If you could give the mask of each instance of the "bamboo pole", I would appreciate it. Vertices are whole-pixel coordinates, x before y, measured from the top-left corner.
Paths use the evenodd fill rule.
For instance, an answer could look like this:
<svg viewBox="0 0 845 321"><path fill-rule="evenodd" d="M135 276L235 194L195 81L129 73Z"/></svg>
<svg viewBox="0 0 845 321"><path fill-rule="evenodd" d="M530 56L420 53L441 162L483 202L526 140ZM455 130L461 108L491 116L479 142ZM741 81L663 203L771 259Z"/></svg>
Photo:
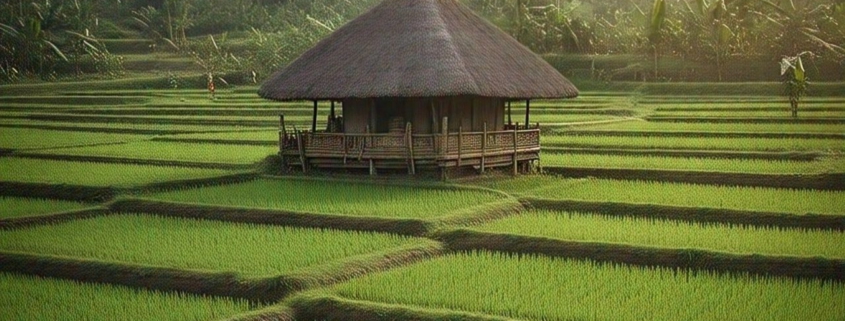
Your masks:
<svg viewBox="0 0 845 321"><path fill-rule="evenodd" d="M530 100L526 100L526 105L525 124L525 129L529 129L530 124L529 120L530 110Z"/></svg>
<svg viewBox="0 0 845 321"><path fill-rule="evenodd" d="M343 147L343 164L345 165L347 164L348 150L348 143L347 138L348 140L346 133L343 133L342 139Z"/></svg>
<svg viewBox="0 0 845 321"><path fill-rule="evenodd" d="M485 121L483 124L483 134L481 144L482 144L481 159L481 171L482 175L485 172L486 168L486 155L487 135L488 131L487 130L487 124Z"/></svg>
<svg viewBox="0 0 845 321"><path fill-rule="evenodd" d="M508 116L508 125L511 126L512 124L512 115L511 102L509 101L507 102Z"/></svg>
<svg viewBox="0 0 845 321"><path fill-rule="evenodd" d="M463 137L462 126L459 126L459 133L458 138L459 136L458 143L458 159L457 161L458 167L462 167L462 153Z"/></svg>
<svg viewBox="0 0 845 321"><path fill-rule="evenodd" d="M442 141L443 139L442 146L442 150L441 152L444 158L448 155L448 117L443 117L443 120L441 124L442 128L441 129Z"/></svg>
<svg viewBox="0 0 845 321"><path fill-rule="evenodd" d="M283 167L286 167L284 154L286 139L286 133L284 115L279 115L280 122L279 137L279 154L281 158Z"/></svg>
<svg viewBox="0 0 845 321"><path fill-rule="evenodd" d="M413 140L412 125L410 122L406 122L406 140L408 153L409 167L409 174L415 175L415 165L413 145Z"/></svg>
<svg viewBox="0 0 845 321"><path fill-rule="evenodd" d="M285 127L284 115L279 115L279 147L280 153L284 153L284 141L286 136Z"/></svg>
<svg viewBox="0 0 845 321"><path fill-rule="evenodd" d="M294 129L296 131L297 141L297 145L299 153L299 156L303 173L307 173L306 162L304 143L303 144L304 135L300 132L298 130Z"/></svg>
<svg viewBox="0 0 845 321"><path fill-rule="evenodd" d="M516 125L513 130L513 174L515 177L518 173L518 140L517 138L518 134L519 123L516 123Z"/></svg>

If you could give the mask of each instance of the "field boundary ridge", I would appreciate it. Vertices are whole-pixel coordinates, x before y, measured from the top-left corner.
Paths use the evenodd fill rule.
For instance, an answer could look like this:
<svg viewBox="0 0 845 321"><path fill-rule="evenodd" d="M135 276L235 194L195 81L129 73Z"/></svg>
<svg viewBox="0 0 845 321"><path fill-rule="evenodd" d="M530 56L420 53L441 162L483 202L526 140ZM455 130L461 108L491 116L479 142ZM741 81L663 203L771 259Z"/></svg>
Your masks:
<svg viewBox="0 0 845 321"><path fill-rule="evenodd" d="M557 200L528 197L520 199L535 209L561 211L572 211L594 213L601 215L655 219L664 219L691 222L699 222L733 224L751 226L837 230L838 231L845 231L845 215L813 214L796 214L699 207L689 207L662 205L573 200Z"/></svg>
<svg viewBox="0 0 845 321"><path fill-rule="evenodd" d="M544 166L542 171L568 178L585 178L589 177L628 180L634 180L712 185L758 187L839 191L845 190L845 173L813 174L766 174L674 170L648 169L600 168L570 167L560 166Z"/></svg>
<svg viewBox="0 0 845 321"><path fill-rule="evenodd" d="M697 270L707 270L717 272L746 273L797 278L845 281L845 260L817 257L781 256L753 254L738 254L691 248L666 248L624 244L566 240L535 236L528 236L483 232L466 229L458 229L439 233L437 238L445 244L449 251L459 251L486 250L519 254L539 254L554 257L577 259L586 259L602 262L620 263L641 266L653 266Z"/></svg>

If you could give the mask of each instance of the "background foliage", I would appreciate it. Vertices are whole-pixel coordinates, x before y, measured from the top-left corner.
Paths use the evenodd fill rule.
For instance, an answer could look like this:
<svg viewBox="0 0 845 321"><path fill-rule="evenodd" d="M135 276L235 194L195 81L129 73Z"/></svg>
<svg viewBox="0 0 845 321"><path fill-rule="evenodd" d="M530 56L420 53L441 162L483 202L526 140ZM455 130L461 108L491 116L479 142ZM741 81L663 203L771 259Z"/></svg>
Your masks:
<svg viewBox="0 0 845 321"><path fill-rule="evenodd" d="M680 80L709 81L778 80L777 63L784 57L808 51L815 53L807 63L808 74L816 80L842 80L845 75L845 0L460 0L477 12L544 57L568 76L608 80ZM139 38L151 41L153 51L177 53L194 60L201 71L230 75L229 81L257 81L289 62L332 31L376 4L380 0L114 0L9 0L0 4L0 77L6 81L29 76L51 79L61 75L78 75L83 73L118 74L122 71L122 60L111 53L101 40Z"/></svg>

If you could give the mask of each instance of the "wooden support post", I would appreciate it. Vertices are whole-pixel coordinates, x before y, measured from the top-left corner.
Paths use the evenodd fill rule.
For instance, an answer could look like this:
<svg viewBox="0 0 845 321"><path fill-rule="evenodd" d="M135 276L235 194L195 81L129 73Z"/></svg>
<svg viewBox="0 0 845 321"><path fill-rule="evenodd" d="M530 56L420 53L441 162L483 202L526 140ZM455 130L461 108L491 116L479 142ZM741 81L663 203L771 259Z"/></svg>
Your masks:
<svg viewBox="0 0 845 321"><path fill-rule="evenodd" d="M480 169L482 174L485 172L486 168L486 155L487 135L488 137L487 130L487 124L485 121L483 124L483 134L481 143L482 147L481 156L481 165Z"/></svg>
<svg viewBox="0 0 845 321"><path fill-rule="evenodd" d="M515 177L518 173L518 138L517 140L519 124L520 123L516 123L516 125L513 130L513 174Z"/></svg>
<svg viewBox="0 0 845 321"><path fill-rule="evenodd" d="M343 164L345 165L347 164L348 150L348 142L346 133L344 133L342 137L343 149Z"/></svg>
<svg viewBox="0 0 845 321"><path fill-rule="evenodd" d="M284 115L279 115L279 120L280 118L279 125L279 149L280 153L283 153L284 149L284 144L286 136L285 127Z"/></svg>
<svg viewBox="0 0 845 321"><path fill-rule="evenodd" d="M463 139L462 126L459 126L458 141L458 155L457 166L460 167L462 166L462 151Z"/></svg>
<svg viewBox="0 0 845 321"><path fill-rule="evenodd" d="M508 116L508 125L511 126L512 124L512 115L511 102L509 101L507 102Z"/></svg>
<svg viewBox="0 0 845 321"><path fill-rule="evenodd" d="M330 115L329 119L334 120L336 116L335 109L335 101L333 100L331 100L330 109Z"/></svg>
<svg viewBox="0 0 845 321"><path fill-rule="evenodd" d="M376 172L373 159L371 157L369 160L369 175L372 176L376 175Z"/></svg>
<svg viewBox="0 0 845 321"><path fill-rule="evenodd" d="M283 167L286 167L284 153L287 135L286 134L284 115L280 115L279 117L280 121L279 138L279 154L281 158Z"/></svg>
<svg viewBox="0 0 845 321"><path fill-rule="evenodd" d="M442 142L441 146L442 150L441 152L444 159L448 153L448 117L443 117L443 120L441 124L441 130Z"/></svg>
<svg viewBox="0 0 845 321"><path fill-rule="evenodd" d="M307 173L306 159L305 154L305 149L303 140L305 136L306 135L302 135L302 133L295 129L297 138L297 145L299 153L299 156L303 173Z"/></svg>
<svg viewBox="0 0 845 321"><path fill-rule="evenodd" d="M530 110L530 100L526 100L526 105L525 124L525 129L529 129L530 124L529 120Z"/></svg>
<svg viewBox="0 0 845 321"><path fill-rule="evenodd" d="M316 131L317 115L318 101L314 99L313 104L312 123L311 130L312 134Z"/></svg>
<svg viewBox="0 0 845 321"><path fill-rule="evenodd" d="M434 99L430 99L431 117L431 132L432 134L436 133L437 129L438 129L437 118L438 116L436 112L435 107Z"/></svg>
<svg viewBox="0 0 845 321"><path fill-rule="evenodd" d="M368 141L369 137L370 128L368 124L365 128L365 136L361 139L358 157L358 161L362 161L363 154L367 144L367 139Z"/></svg>
<svg viewBox="0 0 845 321"><path fill-rule="evenodd" d="M415 175L415 165L413 145L413 138L412 125L409 121L406 124L406 140L408 156L409 174L411 175Z"/></svg>

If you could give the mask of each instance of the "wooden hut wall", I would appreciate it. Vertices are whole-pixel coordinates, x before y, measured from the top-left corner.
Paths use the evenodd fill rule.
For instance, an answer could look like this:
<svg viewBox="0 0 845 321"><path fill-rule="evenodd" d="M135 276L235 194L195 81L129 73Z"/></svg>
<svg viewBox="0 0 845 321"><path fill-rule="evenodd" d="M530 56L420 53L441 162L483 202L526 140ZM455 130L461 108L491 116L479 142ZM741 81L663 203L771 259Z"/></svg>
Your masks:
<svg viewBox="0 0 845 321"><path fill-rule="evenodd" d="M465 131L479 132L483 130L485 122L489 131L498 131L504 129L505 111L504 104L504 100L499 98L477 97L450 97L438 99L436 109L439 115L438 120L448 116L449 120L449 131L452 132L458 131L460 127Z"/></svg>
<svg viewBox="0 0 845 321"><path fill-rule="evenodd" d="M396 117L401 117L406 122L410 121L413 125L413 132L417 134L438 133L443 116L449 118L449 132L456 132L461 128L466 132L479 132L483 130L485 122L489 131L499 131L504 129L505 113L505 103L503 99L482 97L464 97L424 98L390 98L368 99L345 99L342 104L344 120L344 130L348 133L364 133L369 125L372 132L381 133L387 132L390 119Z"/></svg>
<svg viewBox="0 0 845 321"><path fill-rule="evenodd" d="M362 99L351 98L342 100L342 105L344 121L344 132L349 133L365 133L367 127L370 123L370 111L371 105L369 99Z"/></svg>

